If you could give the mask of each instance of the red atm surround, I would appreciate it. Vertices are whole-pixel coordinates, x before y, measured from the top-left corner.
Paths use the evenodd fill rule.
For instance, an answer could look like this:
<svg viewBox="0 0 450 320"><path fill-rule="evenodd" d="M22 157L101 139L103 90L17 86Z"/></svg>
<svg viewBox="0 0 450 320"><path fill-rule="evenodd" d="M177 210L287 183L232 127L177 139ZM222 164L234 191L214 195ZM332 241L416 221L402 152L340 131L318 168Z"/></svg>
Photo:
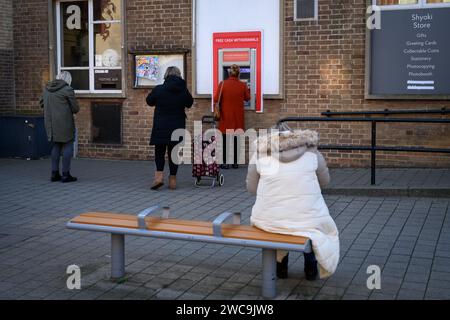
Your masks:
<svg viewBox="0 0 450 320"><path fill-rule="evenodd" d="M262 76L262 31L249 31L247 32L229 32L213 33L213 97L216 92L219 83L218 74L218 57L220 49L236 49L243 48L256 49L256 93L255 112L263 112L262 86L261 82ZM237 57L237 59L243 59L243 57ZM236 52L237 55L240 52Z"/></svg>

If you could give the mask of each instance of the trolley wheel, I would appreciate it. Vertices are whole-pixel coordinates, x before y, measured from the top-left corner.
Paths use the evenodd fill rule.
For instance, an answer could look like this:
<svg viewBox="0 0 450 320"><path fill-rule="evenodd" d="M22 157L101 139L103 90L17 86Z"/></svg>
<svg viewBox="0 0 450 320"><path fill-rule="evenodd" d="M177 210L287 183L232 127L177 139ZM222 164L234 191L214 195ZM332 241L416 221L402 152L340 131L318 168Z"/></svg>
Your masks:
<svg viewBox="0 0 450 320"><path fill-rule="evenodd" d="M225 179L223 174L219 174L217 177L217 181L219 182L219 186L223 186L224 182L224 178Z"/></svg>

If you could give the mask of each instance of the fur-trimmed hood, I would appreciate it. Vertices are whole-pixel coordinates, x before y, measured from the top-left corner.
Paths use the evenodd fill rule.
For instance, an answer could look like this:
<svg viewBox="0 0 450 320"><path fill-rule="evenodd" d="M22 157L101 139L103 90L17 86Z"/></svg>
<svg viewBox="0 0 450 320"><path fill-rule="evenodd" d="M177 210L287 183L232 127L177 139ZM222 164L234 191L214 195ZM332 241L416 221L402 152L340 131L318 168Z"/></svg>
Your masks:
<svg viewBox="0 0 450 320"><path fill-rule="evenodd" d="M294 161L301 157L306 152L308 148L317 148L319 137L317 132L312 130L305 130L282 131L262 136L257 139L257 148L259 155L266 155L276 157L282 162L289 162Z"/></svg>

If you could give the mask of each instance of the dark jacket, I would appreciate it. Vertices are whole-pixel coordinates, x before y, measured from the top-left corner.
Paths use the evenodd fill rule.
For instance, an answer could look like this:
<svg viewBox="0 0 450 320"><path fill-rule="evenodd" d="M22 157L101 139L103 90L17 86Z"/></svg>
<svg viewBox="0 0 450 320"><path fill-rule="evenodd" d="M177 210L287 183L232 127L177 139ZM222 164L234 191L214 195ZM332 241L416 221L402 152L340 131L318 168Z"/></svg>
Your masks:
<svg viewBox="0 0 450 320"><path fill-rule="evenodd" d="M75 136L75 126L73 114L79 112L79 106L75 96L74 90L64 80L54 80L49 82L44 90L43 95L40 100L40 104L41 108L44 108L44 118L47 135L49 141L66 143L74 140Z"/></svg>
<svg viewBox="0 0 450 320"><path fill-rule="evenodd" d="M147 97L146 101L149 106L156 106L153 119L153 125L150 142L150 145L161 144L170 144L172 132L177 129L184 129L186 126L186 119L185 108L190 108L193 103L193 99L187 88L185 80L179 77L173 76L168 76L165 81L164 84L156 86Z"/></svg>

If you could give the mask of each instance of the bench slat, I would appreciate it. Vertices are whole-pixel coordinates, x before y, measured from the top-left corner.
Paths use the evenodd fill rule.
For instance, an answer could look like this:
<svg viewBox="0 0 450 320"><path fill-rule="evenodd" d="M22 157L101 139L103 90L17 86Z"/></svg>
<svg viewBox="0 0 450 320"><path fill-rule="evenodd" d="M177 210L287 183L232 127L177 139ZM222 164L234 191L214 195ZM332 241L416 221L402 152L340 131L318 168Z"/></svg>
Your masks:
<svg viewBox="0 0 450 320"><path fill-rule="evenodd" d="M196 226L203 227L212 228L212 222L204 221L192 220L172 219L168 218L168 219L157 217L146 217L146 223L156 223L160 222L177 225ZM123 220L136 221L136 216L128 214L118 214L107 212L90 212L79 215L85 217L97 217L101 218L106 217L106 218ZM237 230L241 230L247 232L253 232L258 234L267 233L260 229L254 227L242 225L234 225ZM273 235L273 232L268 234Z"/></svg>
<svg viewBox="0 0 450 320"><path fill-rule="evenodd" d="M89 213L84 213L79 216L96 217L103 217L112 219L127 220L134 221L137 219L136 215L124 214L119 214L107 212L87 212ZM164 220L168 223L178 224L182 225L203 226L211 226L211 222L206 221L190 220L185 220L169 218ZM151 217L146 217L146 221L150 221L154 220L163 219L158 217L153 217L149 216Z"/></svg>
<svg viewBox="0 0 450 320"><path fill-rule="evenodd" d="M196 226L201 227L212 228L212 222L204 221L192 220L172 219L168 218L168 219L157 217L146 217L146 222L155 224L160 222L164 223L177 225ZM79 216L96 217L102 218L105 217L113 219L136 221L136 216L127 214L118 214L106 212L92 212L88 213L84 213ZM245 232L253 232L259 234L265 234L266 232L260 229L254 227L242 225L233 225L237 230L241 230ZM273 232L268 234L273 235Z"/></svg>
<svg viewBox="0 0 450 320"><path fill-rule="evenodd" d="M276 242L305 245L307 238L266 232L255 227L249 226L226 224L222 224L223 237L228 238L236 238L250 240ZM167 219L152 217L148 217L146 220L149 230L166 232L183 233L187 234L213 236L212 222L196 221L176 219ZM136 216L110 213L95 212L83 214L71 220L72 223L75 223L113 227L138 229L138 221Z"/></svg>

